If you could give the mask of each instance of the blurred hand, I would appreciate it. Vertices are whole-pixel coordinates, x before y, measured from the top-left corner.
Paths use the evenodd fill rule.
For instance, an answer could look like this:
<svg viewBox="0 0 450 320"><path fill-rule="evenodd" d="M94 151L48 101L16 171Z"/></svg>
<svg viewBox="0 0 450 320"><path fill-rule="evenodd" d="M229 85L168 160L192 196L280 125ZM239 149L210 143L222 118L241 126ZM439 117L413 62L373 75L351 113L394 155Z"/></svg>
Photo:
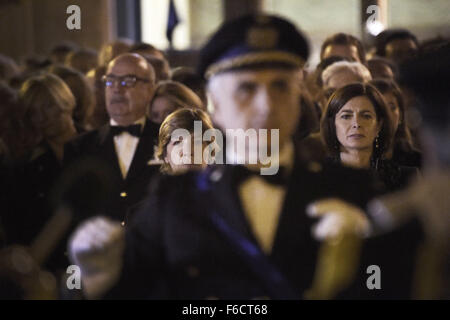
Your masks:
<svg viewBox="0 0 450 320"><path fill-rule="evenodd" d="M123 253L125 245L125 231L119 222L114 222L107 218L103 217L95 217L81 224L76 230L69 241L69 257L72 263L79 266L81 270L82 282L82 289L87 298L92 299L99 298L115 284L119 278L122 269L123 261Z"/></svg>
<svg viewBox="0 0 450 320"><path fill-rule="evenodd" d="M58 298L57 290L58 286L54 275L41 269L32 255L29 248L18 245L13 245L3 248L0 252L0 284L0 293L1 299L51 300L54 300Z"/></svg>
<svg viewBox="0 0 450 320"><path fill-rule="evenodd" d="M312 229L313 236L318 240L323 240L318 253L318 259L316 265L315 273L311 288L305 292L305 298L310 299L333 299L342 290L349 286L354 278L359 266L359 261L362 239L370 234L370 223L363 211L357 207L340 199L331 198L311 203L307 209L307 214L312 217L316 217L320 219L318 223Z"/></svg>
<svg viewBox="0 0 450 320"><path fill-rule="evenodd" d="M436 170L437 171L428 172L423 178L418 180L411 188L412 196L414 198L417 205L416 209L418 212L424 226L428 237L434 241L441 243L446 243L446 245L450 245L450 199L449 195L450 185L450 171Z"/></svg>
<svg viewBox="0 0 450 320"><path fill-rule="evenodd" d="M314 237L318 240L329 240L346 234L350 234L362 237L367 237L370 233L370 223L364 212L360 208L342 200L334 198L329 198L312 203L307 208L307 214L311 217L316 217L320 219L318 223L313 228L312 232Z"/></svg>
<svg viewBox="0 0 450 320"><path fill-rule="evenodd" d="M450 245L450 199L449 195L450 185L450 171L440 170L424 172L423 177L419 178L415 181L405 190L395 193L386 195L369 203L368 210L378 228L388 231L404 223L416 215L418 216L424 226L424 230L429 241L442 244Z"/></svg>

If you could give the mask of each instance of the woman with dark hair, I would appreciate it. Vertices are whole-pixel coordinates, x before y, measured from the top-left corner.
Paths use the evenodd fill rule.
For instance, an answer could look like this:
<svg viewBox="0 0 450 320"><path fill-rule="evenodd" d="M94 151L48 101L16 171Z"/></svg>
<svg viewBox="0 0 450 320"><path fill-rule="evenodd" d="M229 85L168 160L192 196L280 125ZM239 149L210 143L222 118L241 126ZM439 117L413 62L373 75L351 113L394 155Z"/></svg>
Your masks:
<svg viewBox="0 0 450 320"><path fill-rule="evenodd" d="M381 92L392 115L394 131L394 138L393 143L390 148L386 153L387 157L399 165L414 167L421 167L421 154L414 146L412 139L411 134L406 122L406 110L402 93L398 85L393 80L377 79L369 82Z"/></svg>
<svg viewBox="0 0 450 320"><path fill-rule="evenodd" d="M321 134L329 155L332 162L360 169L372 169L384 183L388 191L399 188L407 184L407 177L412 171L401 167L386 159L386 153L390 148L393 138L393 128L392 117L380 92L373 86L369 84L355 83L343 87L334 92L329 100L321 121Z"/></svg>

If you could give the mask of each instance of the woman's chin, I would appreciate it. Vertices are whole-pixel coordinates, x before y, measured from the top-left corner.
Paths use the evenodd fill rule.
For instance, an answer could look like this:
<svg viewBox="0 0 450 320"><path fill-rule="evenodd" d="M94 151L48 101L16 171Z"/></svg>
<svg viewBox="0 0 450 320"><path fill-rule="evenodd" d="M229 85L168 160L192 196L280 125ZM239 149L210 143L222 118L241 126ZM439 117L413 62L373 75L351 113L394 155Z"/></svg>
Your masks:
<svg viewBox="0 0 450 320"><path fill-rule="evenodd" d="M352 143L345 146L345 149L350 150L362 151L366 151L366 150L370 149L371 145L371 144L360 142L362 143Z"/></svg>

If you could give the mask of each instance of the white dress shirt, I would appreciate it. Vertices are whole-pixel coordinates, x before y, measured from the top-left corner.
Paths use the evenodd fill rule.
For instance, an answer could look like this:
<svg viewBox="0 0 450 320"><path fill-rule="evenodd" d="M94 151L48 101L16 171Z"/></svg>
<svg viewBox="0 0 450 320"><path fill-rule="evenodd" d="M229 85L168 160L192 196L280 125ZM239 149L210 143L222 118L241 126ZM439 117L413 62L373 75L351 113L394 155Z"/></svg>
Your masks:
<svg viewBox="0 0 450 320"><path fill-rule="evenodd" d="M116 153L118 160L119 166L124 180L125 179L133 159L137 146L139 142L139 138L134 136L127 132L123 132L119 135L114 136L114 144ZM145 116L140 119L133 124L141 124L141 130L143 130L145 125L146 120ZM110 123L111 126L117 126L118 124L111 118Z"/></svg>
<svg viewBox="0 0 450 320"><path fill-rule="evenodd" d="M282 186L271 184L259 176L253 175L239 186L239 194L244 211L254 234L260 246L266 254L270 254L274 242L279 219L287 190ZM279 161L279 165L285 167L289 174L292 170L294 159L294 148L293 143L288 143L280 152Z"/></svg>

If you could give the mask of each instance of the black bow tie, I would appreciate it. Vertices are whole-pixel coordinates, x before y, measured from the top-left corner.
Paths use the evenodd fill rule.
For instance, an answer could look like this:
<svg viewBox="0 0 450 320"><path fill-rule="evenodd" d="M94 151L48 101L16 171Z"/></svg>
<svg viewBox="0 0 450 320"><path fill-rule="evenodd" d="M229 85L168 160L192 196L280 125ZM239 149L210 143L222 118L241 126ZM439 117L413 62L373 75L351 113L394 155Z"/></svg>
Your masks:
<svg viewBox="0 0 450 320"><path fill-rule="evenodd" d="M141 127L143 127L139 124L133 124L135 125L123 126L111 126L111 134L114 136L119 135L124 132L127 132L133 136L138 137L140 137L141 133Z"/></svg>
<svg viewBox="0 0 450 320"><path fill-rule="evenodd" d="M280 167L277 173L273 175L261 175L260 170L251 170L246 167L242 165L236 165L234 175L237 182L239 184L251 177L259 177L271 184L282 186L287 186L288 181L289 177L287 170L288 169L284 167Z"/></svg>

